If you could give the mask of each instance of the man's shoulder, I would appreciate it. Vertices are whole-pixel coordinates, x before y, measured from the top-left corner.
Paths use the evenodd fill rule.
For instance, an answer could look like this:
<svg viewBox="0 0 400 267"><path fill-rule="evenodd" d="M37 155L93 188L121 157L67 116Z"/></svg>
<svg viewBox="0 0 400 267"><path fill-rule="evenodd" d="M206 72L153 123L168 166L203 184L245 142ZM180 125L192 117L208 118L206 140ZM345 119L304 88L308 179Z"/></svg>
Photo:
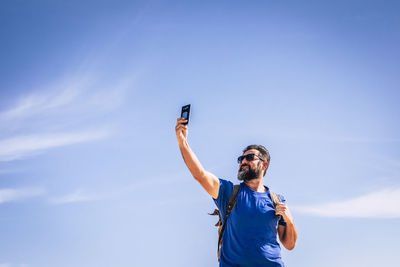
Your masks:
<svg viewBox="0 0 400 267"><path fill-rule="evenodd" d="M273 195L274 195L279 198L282 203L284 203L286 201L285 197L281 194L279 193L267 186L265 186L270 197L272 200Z"/></svg>
<svg viewBox="0 0 400 267"><path fill-rule="evenodd" d="M222 178L218 178L220 182L220 186L222 187L233 188L234 184L229 180L224 179Z"/></svg>
<svg viewBox="0 0 400 267"><path fill-rule="evenodd" d="M223 203L227 202L231 196L233 192L234 186L233 182L230 181L226 179L218 178L220 182L219 192L218 196L217 201ZM225 205L224 203L223 205Z"/></svg>

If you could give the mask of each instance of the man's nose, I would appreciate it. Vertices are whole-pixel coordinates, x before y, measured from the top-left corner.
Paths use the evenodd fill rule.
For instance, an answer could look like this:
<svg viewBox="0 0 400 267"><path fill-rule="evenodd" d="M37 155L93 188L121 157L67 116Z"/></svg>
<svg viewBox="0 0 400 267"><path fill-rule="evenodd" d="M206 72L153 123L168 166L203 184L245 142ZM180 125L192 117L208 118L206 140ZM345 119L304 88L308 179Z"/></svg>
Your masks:
<svg viewBox="0 0 400 267"><path fill-rule="evenodd" d="M242 160L241 164L242 166L245 162L248 166L248 160L247 162L246 158L242 158L244 159Z"/></svg>
<svg viewBox="0 0 400 267"><path fill-rule="evenodd" d="M242 164L244 162L248 163L251 162L247 160L247 157L244 157L242 161Z"/></svg>

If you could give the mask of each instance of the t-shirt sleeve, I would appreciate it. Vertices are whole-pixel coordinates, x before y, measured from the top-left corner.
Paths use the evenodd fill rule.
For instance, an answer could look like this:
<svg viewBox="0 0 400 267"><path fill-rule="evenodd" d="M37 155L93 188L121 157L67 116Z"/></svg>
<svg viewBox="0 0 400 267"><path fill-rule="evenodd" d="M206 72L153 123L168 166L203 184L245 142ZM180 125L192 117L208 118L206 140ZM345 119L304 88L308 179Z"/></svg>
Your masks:
<svg viewBox="0 0 400 267"><path fill-rule="evenodd" d="M282 216L281 217L279 221L279 225L287 226L286 225L286 223ZM286 204L286 200L283 195L278 194L278 195L280 199L283 204Z"/></svg>
<svg viewBox="0 0 400 267"><path fill-rule="evenodd" d="M230 198L233 192L233 183L229 181L223 179L219 179L220 183L219 192L217 199L213 199L217 207L220 211L223 219L224 219L227 206Z"/></svg>

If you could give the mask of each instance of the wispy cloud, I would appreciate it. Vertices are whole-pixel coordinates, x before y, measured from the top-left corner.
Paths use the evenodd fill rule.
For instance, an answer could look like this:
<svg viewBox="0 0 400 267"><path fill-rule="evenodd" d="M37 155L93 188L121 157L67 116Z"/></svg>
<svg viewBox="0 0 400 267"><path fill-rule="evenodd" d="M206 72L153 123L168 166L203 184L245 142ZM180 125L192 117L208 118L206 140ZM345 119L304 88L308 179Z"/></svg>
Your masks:
<svg viewBox="0 0 400 267"><path fill-rule="evenodd" d="M344 134L334 134L331 132L313 128L311 129L306 127L302 128L290 129L283 128L278 125L275 127L271 127L266 130L262 128L255 130L254 133L258 133L265 136L267 132L268 137L281 140L300 141L306 141L332 143L400 143L400 138L397 136L391 136L379 137L349 135L348 133ZM245 131L245 129L240 129L237 131Z"/></svg>
<svg viewBox="0 0 400 267"><path fill-rule="evenodd" d="M26 95L17 100L16 104L9 109L0 113L0 118L4 120L17 119L21 119L34 116L39 114L42 112L46 112L65 106L69 104L78 97L81 92L83 84L77 86L65 85L57 86L62 88L59 88L54 91L50 92L37 92Z"/></svg>
<svg viewBox="0 0 400 267"><path fill-rule="evenodd" d="M305 206L293 206L292 209L298 212L317 216L328 217L341 217L364 218L400 218L400 188L395 188L393 189L385 189L362 196L351 199L340 201L321 204L317 204Z"/></svg>
<svg viewBox="0 0 400 267"><path fill-rule="evenodd" d="M50 199L50 203L55 204L63 204L81 202L86 202L101 199L101 196L96 196L92 194L89 194L85 192L81 189L79 189L67 195L56 197Z"/></svg>
<svg viewBox="0 0 400 267"><path fill-rule="evenodd" d="M131 86L136 76L123 77L117 80L105 82L100 79L99 75L88 74L85 72L77 77L72 76L67 79L62 79L49 85L44 86L44 88L38 88L28 93L26 93L16 100L14 104L8 110L0 111L0 121L4 121L21 122L27 119L34 118L39 118L55 116L55 120L60 119L60 115L74 115L75 120L81 119L76 113L83 115L90 113L94 113L98 115L105 111L118 107L122 102L126 89Z"/></svg>
<svg viewBox="0 0 400 267"><path fill-rule="evenodd" d="M20 264L4 263L0 263L0 267L29 267L29 265L27 264Z"/></svg>
<svg viewBox="0 0 400 267"><path fill-rule="evenodd" d="M110 131L104 130L99 131L83 132L71 133L49 134L42 134L18 136L2 140L0 140L0 161L9 161L23 158L27 156L34 155L41 153L51 148L69 145L84 142L102 139L110 135Z"/></svg>
<svg viewBox="0 0 400 267"><path fill-rule="evenodd" d="M20 169L16 170L18 169L0 169L0 175L4 175L18 173L22 172L22 170Z"/></svg>
<svg viewBox="0 0 400 267"><path fill-rule="evenodd" d="M56 205L63 204L86 202L96 201L103 200L110 200L128 196L134 195L134 192L146 190L146 188L153 186L163 187L168 185L175 184L179 183L180 184L187 182L193 182L189 179L187 179L187 173L183 172L179 172L161 177L154 177L151 179L145 179L137 181L131 184L127 184L114 187L108 187L100 191L87 191L82 189L78 189L70 193L60 196L48 198L49 203ZM171 198L167 201L179 201L179 198L171 200ZM185 173L182 175L180 174Z"/></svg>
<svg viewBox="0 0 400 267"><path fill-rule="evenodd" d="M11 202L19 201L28 198L36 197L44 194L45 190L42 188L25 188L21 189L0 189L0 203Z"/></svg>
<svg viewBox="0 0 400 267"><path fill-rule="evenodd" d="M115 125L117 120L110 119L106 121L104 115L118 108L123 102L126 90L130 87L135 79L134 74L127 77L122 77L112 80L103 81L100 75L93 75L93 71L82 71L81 75L71 76L66 79L62 79L26 94L22 96L8 109L0 112L0 124L7 127L0 128L0 161L11 161L42 153L52 148L103 139L115 132L115 127L111 130L111 125Z"/></svg>

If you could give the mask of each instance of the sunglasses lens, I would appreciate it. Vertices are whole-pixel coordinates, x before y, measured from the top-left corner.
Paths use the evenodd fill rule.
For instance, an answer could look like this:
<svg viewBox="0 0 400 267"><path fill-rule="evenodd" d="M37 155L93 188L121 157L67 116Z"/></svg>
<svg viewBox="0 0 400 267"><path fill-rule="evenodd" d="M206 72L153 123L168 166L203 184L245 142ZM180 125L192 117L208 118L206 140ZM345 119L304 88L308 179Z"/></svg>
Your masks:
<svg viewBox="0 0 400 267"><path fill-rule="evenodd" d="M253 161L254 159L254 154L249 154L245 156L246 160L249 161Z"/></svg>
<svg viewBox="0 0 400 267"><path fill-rule="evenodd" d="M255 156L254 154L248 154L244 156L239 156L238 158L238 162L239 164L242 163L243 159L247 159L245 160L249 162L254 160Z"/></svg>

